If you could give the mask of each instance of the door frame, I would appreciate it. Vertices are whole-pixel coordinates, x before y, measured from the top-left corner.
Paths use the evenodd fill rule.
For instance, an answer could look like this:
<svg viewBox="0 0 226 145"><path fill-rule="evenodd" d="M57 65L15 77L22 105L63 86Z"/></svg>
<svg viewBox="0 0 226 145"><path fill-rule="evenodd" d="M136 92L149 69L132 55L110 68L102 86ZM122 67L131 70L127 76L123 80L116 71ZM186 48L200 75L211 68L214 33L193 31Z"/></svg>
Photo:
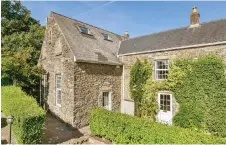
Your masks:
<svg viewBox="0 0 226 145"><path fill-rule="evenodd" d="M172 124L173 114L173 109L172 111L173 107L173 103L172 99L173 101L173 97L172 93L168 92L158 92L158 99L157 97L158 101L158 112L157 117L159 122L161 122L161 119L159 119L161 114L158 114L162 112L162 113L166 113L165 112L160 110L160 96L161 94L165 95L169 95L170 97L170 111L167 111L170 113L171 117L171 119L169 123L167 123L171 125Z"/></svg>

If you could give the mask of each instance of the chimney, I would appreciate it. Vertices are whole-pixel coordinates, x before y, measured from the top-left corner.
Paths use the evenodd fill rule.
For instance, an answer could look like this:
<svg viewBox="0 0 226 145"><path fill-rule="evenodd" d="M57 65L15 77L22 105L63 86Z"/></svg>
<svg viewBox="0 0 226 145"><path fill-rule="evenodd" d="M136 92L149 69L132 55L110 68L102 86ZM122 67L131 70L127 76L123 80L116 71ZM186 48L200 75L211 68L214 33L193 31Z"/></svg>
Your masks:
<svg viewBox="0 0 226 145"><path fill-rule="evenodd" d="M199 26L199 24L200 14L199 14L196 6L195 5L192 9L192 11L190 15L190 27L195 27Z"/></svg>
<svg viewBox="0 0 226 145"><path fill-rule="evenodd" d="M125 39L128 39L129 37L128 31L125 31L124 35Z"/></svg>

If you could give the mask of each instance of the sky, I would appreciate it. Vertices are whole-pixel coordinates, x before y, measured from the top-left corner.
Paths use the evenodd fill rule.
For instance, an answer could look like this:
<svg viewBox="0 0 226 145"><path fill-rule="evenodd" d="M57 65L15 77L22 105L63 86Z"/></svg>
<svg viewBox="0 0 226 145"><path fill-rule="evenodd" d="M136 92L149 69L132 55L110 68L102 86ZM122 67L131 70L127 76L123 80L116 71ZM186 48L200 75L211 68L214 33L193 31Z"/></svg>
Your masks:
<svg viewBox="0 0 226 145"><path fill-rule="evenodd" d="M46 17L50 14L50 10L61 14L87 23L118 34L123 35L126 29L131 37L135 37L156 32L177 28L189 25L190 20L189 16L191 12L193 6L197 6L200 14L200 23L223 18L226 18L226 1L216 2L198 2L192 1L186 2L174 1L176 2L162 1L155 2L153 1L145 1L141 2L135 1L96 1L98 2L92 1L91 2L85 1L22 1L22 4L28 8L31 12L32 17L40 21L42 25L46 25Z"/></svg>

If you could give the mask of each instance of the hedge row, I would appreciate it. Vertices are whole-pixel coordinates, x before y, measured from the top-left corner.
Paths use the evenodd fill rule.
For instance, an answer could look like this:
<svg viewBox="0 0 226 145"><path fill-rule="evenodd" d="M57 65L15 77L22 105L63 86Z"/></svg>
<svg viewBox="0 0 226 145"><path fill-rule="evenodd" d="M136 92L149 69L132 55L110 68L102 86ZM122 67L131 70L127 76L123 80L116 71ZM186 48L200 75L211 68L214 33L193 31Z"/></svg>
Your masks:
<svg viewBox="0 0 226 145"><path fill-rule="evenodd" d="M5 114L6 116L10 115L10 114L14 116L14 120L12 128L18 142L18 143L23 144L34 144L41 143L41 140L43 132L45 116L45 111L41 108L38 105L33 97L29 96L18 87L14 86L5 86L3 87L2 88L2 110Z"/></svg>
<svg viewBox="0 0 226 145"><path fill-rule="evenodd" d="M226 139L202 133L195 130L181 128L176 126L169 126L162 124L150 121L145 119L114 112L108 111L104 109L98 108L90 111L89 114L89 123L92 134L98 136L103 137L112 141L115 143L126 144L152 144L156 143L167 144L202 144L200 143L209 144L217 143L220 144L226 144Z"/></svg>

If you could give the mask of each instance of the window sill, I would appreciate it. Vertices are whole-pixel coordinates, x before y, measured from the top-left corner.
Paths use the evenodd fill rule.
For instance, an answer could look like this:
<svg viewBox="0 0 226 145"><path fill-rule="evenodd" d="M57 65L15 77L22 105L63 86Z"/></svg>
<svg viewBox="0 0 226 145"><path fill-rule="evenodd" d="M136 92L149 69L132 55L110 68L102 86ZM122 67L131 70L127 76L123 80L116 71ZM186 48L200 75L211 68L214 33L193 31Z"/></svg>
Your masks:
<svg viewBox="0 0 226 145"><path fill-rule="evenodd" d="M80 33L91 36L95 36L92 34L82 32Z"/></svg>
<svg viewBox="0 0 226 145"><path fill-rule="evenodd" d="M81 32L81 35L88 38L95 39L94 35Z"/></svg>
<svg viewBox="0 0 226 145"><path fill-rule="evenodd" d="M57 107L61 107L61 104L56 104Z"/></svg>
<svg viewBox="0 0 226 145"><path fill-rule="evenodd" d="M105 39L104 40L111 42L113 42L113 40Z"/></svg>

